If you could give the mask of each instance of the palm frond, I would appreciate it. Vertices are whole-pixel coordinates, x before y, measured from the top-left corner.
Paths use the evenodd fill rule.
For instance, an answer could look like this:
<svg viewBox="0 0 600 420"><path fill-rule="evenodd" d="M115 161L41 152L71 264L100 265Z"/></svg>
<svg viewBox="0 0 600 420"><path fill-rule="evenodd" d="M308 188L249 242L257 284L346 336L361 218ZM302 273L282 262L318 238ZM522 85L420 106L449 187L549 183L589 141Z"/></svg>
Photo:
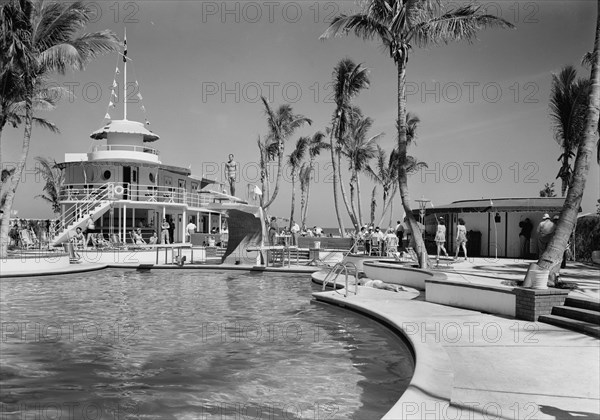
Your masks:
<svg viewBox="0 0 600 420"><path fill-rule="evenodd" d="M408 35L408 41L414 41L417 46L422 47L426 47L432 44L437 45L441 43L447 44L456 41L466 41L469 43L475 42L477 32L484 28L498 27L503 28L514 28L513 24L499 17L482 13L481 6L466 5L444 14L419 23L411 28Z"/></svg>

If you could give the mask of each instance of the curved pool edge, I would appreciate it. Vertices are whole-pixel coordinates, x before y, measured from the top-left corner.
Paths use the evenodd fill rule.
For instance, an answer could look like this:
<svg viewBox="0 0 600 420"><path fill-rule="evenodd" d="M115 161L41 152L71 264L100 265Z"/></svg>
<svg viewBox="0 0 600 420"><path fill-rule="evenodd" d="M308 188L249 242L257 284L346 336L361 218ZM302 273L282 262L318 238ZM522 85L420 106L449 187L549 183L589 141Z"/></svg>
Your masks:
<svg viewBox="0 0 600 420"><path fill-rule="evenodd" d="M73 274L96 271L108 268L109 264L80 264L82 265L73 264L73 265L54 270L18 271L4 273L6 272L2 271L0 276L2 279L9 278L36 277L57 275Z"/></svg>
<svg viewBox="0 0 600 420"><path fill-rule="evenodd" d="M420 335L414 336L406 332L406 326L414 324L414 319L405 319L386 313L377 303L383 301L381 296L386 296L388 300L406 302L406 299L394 299L394 294L385 291L366 288L361 288L359 294L364 295L371 295L374 299L350 300L335 292L330 291L313 293L313 297L318 301L336 305L344 308L349 309L373 318L402 336L410 346L415 360L415 370L409 385L400 398L382 418L384 420L395 420L421 414L427 412L428 408L439 410L440 406L449 408L454 378L454 372L450 358L445 349L440 345L433 343L423 342L419 340ZM360 299L362 296L354 296L355 299Z"/></svg>

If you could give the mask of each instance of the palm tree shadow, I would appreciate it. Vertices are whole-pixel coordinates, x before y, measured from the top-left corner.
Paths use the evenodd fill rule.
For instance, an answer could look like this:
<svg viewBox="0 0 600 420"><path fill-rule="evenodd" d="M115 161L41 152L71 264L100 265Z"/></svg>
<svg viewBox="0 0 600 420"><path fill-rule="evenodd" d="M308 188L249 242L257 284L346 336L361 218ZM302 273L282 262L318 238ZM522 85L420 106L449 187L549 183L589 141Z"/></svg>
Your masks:
<svg viewBox="0 0 600 420"><path fill-rule="evenodd" d="M578 411L566 411L559 408L553 406L543 405L538 405L539 410L543 413L553 417L557 419L576 419L581 420L594 419L598 419L600 414L594 413Z"/></svg>

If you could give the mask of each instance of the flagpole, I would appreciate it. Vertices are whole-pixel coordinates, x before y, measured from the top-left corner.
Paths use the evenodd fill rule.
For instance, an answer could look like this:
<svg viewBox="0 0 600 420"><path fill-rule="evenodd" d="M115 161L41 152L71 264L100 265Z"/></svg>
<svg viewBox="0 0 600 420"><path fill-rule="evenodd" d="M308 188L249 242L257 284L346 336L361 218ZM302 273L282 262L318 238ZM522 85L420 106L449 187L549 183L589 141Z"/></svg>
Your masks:
<svg viewBox="0 0 600 420"><path fill-rule="evenodd" d="M124 52L123 56L124 66L124 99L124 120L127 120L127 49L126 32L126 28L124 28Z"/></svg>
<svg viewBox="0 0 600 420"><path fill-rule="evenodd" d="M498 251L497 246L497 224L495 220L494 221L495 241L495 258L497 261L498 257L497 252ZM493 203L491 199L490 198L490 203L493 211Z"/></svg>

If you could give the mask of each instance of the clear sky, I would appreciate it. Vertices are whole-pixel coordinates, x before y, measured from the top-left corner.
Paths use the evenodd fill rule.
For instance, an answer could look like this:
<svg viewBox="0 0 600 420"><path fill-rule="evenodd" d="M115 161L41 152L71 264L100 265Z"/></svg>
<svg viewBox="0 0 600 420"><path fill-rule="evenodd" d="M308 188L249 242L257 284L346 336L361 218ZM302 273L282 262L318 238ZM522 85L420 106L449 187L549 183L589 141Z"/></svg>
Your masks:
<svg viewBox="0 0 600 420"><path fill-rule="evenodd" d="M192 168L193 173L221 179L222 171L214 175L215 167L224 163L232 152L242 168L237 195L245 195L247 183L258 184L256 139L268 130L259 93L271 98L274 107L289 101L296 112L315 120L312 126L298 131L286 146L287 155L298 137L322 130L329 124L334 107L330 99L332 69L341 58L348 57L370 69L371 86L354 101L375 121L371 134L386 133L379 143L389 152L395 143L396 75L395 65L377 42L365 42L353 36L325 41L318 40L334 13L359 9L356 2L214 1L149 1L95 2L100 17L87 30L111 29L122 36L125 25L133 68L128 67L128 80L138 80L152 130L162 137L156 144L163 163ZM554 182L559 193L558 167L559 145L554 141L548 105L551 73L570 63L576 66L580 75L589 78L589 70L580 66L581 57L593 48L596 10L596 1L543 1L479 2L516 25L516 30L491 29L479 33L479 41L472 45L463 43L412 51L408 66L408 110L421 117L416 146L408 152L429 164L429 170L413 175L409 181L412 200L424 196L438 206L455 200L497 197L536 197L546 182ZM57 78L57 83L71 89L75 98L64 97L57 110L45 115L59 126L62 134L54 135L34 127L28 169L33 168L33 157L40 155L62 161L66 152L87 152L94 142L88 135L103 125L118 56L109 54L93 62L86 71ZM329 164L325 155L319 159L318 179L312 190L308 225L336 226ZM49 205L32 197L41 192L42 185L28 172L24 183L20 186L14 207L20 217L50 217ZM583 205L584 212L593 212L599 195L599 169L594 160L587 183ZM5 128L2 144L5 161L16 161L22 138L22 129ZM291 183L287 176L271 212L282 217L289 217ZM373 183L363 176L363 209L368 210ZM138 104L130 104L128 118L144 121ZM122 104L110 111L114 119L122 118ZM397 196L394 219L400 217Z"/></svg>

